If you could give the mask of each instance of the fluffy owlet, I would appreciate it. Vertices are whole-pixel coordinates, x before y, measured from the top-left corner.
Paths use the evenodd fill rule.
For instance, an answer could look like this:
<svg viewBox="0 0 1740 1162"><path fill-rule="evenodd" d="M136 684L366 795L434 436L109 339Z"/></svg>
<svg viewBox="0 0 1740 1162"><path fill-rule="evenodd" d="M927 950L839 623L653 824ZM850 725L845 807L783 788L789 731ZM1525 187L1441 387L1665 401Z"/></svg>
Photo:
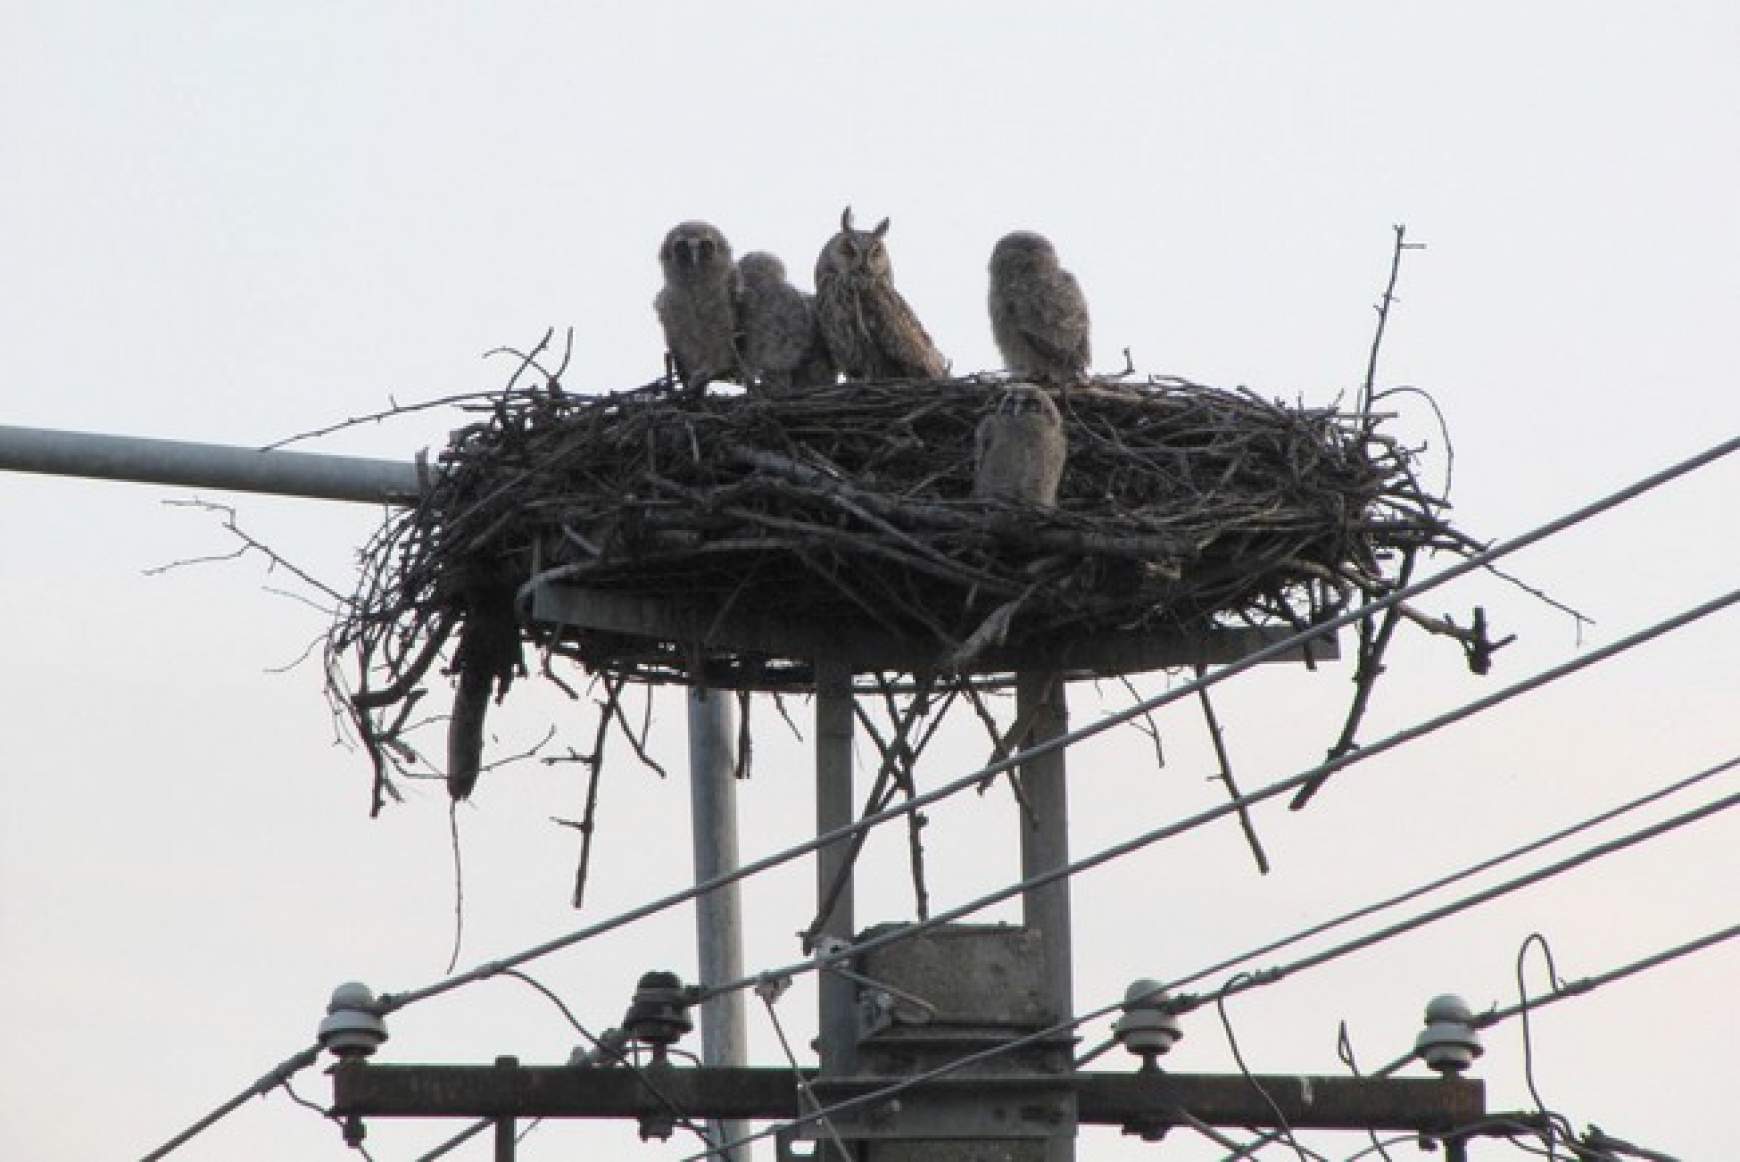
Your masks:
<svg viewBox="0 0 1740 1162"><path fill-rule="evenodd" d="M908 304L894 287L890 262L883 240L891 222L886 218L871 231L854 230L849 206L841 217L841 230L829 240L818 256L815 279L819 327L834 365L850 379L940 378L946 374L948 365Z"/></svg>
<svg viewBox="0 0 1740 1162"><path fill-rule="evenodd" d="M771 394L784 394L792 389L832 384L834 372L817 328L814 298L788 283L782 261L770 253L759 251L744 255L737 263L738 284L736 305L746 386Z"/></svg>
<svg viewBox="0 0 1740 1162"><path fill-rule="evenodd" d="M691 221L674 226L666 236L658 252L665 282L654 303L676 371L690 393L701 393L710 381L738 377L739 360L736 348L737 323L734 301L735 273L730 246L719 230L705 222Z"/></svg>
<svg viewBox="0 0 1740 1162"><path fill-rule="evenodd" d="M1060 267L1052 243L1037 232L1019 231L1007 235L995 245L990 261L989 310L994 337L1009 370L1016 376L1062 386L1083 381L1090 359L1089 320L1086 302L1074 275Z"/></svg>
<svg viewBox="0 0 1740 1162"><path fill-rule="evenodd" d="M976 467L974 493L975 497L1026 502L1050 507L1054 506L1067 454L1066 439L1059 411L1047 393L1033 384L1013 384L999 397L994 411L982 419L976 431Z"/></svg>

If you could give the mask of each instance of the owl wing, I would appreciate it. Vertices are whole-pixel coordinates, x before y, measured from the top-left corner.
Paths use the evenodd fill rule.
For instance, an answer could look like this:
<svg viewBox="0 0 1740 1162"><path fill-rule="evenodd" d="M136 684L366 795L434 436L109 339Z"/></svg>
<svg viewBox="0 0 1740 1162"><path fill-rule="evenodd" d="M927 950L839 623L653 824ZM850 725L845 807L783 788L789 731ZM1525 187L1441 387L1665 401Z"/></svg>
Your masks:
<svg viewBox="0 0 1740 1162"><path fill-rule="evenodd" d="M943 378L947 373L947 363L910 306L891 284L879 283L868 289L865 320L884 362L892 365L896 376L915 378Z"/></svg>
<svg viewBox="0 0 1740 1162"><path fill-rule="evenodd" d="M1060 272L1042 294L1017 297L1012 303L1016 326L1029 343L1049 361L1060 364L1085 367L1090 360L1089 318L1085 300L1075 277L1067 272Z"/></svg>

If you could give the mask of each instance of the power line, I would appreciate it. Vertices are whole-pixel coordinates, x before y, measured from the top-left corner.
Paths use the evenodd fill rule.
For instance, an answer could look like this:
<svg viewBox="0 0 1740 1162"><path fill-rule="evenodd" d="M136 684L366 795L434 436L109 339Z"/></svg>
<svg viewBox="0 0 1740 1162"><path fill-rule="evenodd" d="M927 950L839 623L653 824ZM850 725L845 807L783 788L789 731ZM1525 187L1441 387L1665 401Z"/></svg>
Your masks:
<svg viewBox="0 0 1740 1162"><path fill-rule="evenodd" d="M506 969L501 975L519 980L536 990L557 1007L570 1026L590 1044L601 1061L617 1061L630 1070L642 1084L665 1109L675 1123L689 1130L710 1147L707 1157L715 1157L713 1136L707 1130L693 1119L661 1089L649 1073L627 1055L615 1052L602 1040L591 1033L573 1014L565 1002L551 989L530 975L517 969Z"/></svg>
<svg viewBox="0 0 1740 1162"><path fill-rule="evenodd" d="M1537 1011L1547 1005L1570 998L1584 996L1603 986L1658 967L1705 950L1740 936L1740 924L1735 924L1595 975L1568 982L1557 982L1552 990L1505 1008L1495 1008L1474 1016L1471 1023L1475 1029L1487 1029L1526 1011ZM1389 1077L1417 1059L1416 1050L1410 1049L1367 1076L1378 1078ZM1242 1148L1242 1152L1227 1156L1221 1162L1232 1162L1276 1142L1277 1135L1270 1131ZM1732 760L1718 769L1725 769L1740 760Z"/></svg>
<svg viewBox="0 0 1740 1162"><path fill-rule="evenodd" d="M1391 939L1683 827L1740 804L1739 791L1670 818L1594 846L1565 859L1287 964L1239 976L1210 995L1217 1001L1273 983ZM1123 1009L1131 998L1127 997L1085 1013L902 1079L876 1091L844 1099L822 1110L726 1144L728 1150L787 1128L888 1098L913 1087L1077 1028L1082 1024ZM1169 1007L1175 1012L1189 1011L1208 999L1188 994L1173 999ZM1740 925L1694 943L1699 948L1740 933ZM1621 976L1673 957L1669 953L1630 966ZM1582 982L1564 987L1565 996L1597 986ZM1697 949L1689 946L1675 952L1681 956ZM1174 981L1154 993L1177 987ZM1520 1006L1504 1015L1522 1010Z"/></svg>
<svg viewBox="0 0 1740 1162"><path fill-rule="evenodd" d="M702 1000L752 986L764 979L788 977L824 967L929 930L1026 891L1072 876L1214 821L1241 809L1267 800L1326 775L1364 761L1621 653L1740 601L1740 589L1736 589L1616 641L1368 745L1191 816L1158 827L1064 865L1023 879L923 920L806 960L703 988L699 994Z"/></svg>
<svg viewBox="0 0 1740 1162"><path fill-rule="evenodd" d="M1740 437L1734 437L1520 535L1458 561L1441 572L1263 648L1217 670L992 763L954 781L724 873L551 940L418 989L382 996L378 1003L383 1014L468 984L635 922L857 835L891 820L908 815L1043 754L1065 748L1228 679L1330 633L1446 583L1627 502L1740 449ZM1325 765L1324 775L1340 768Z"/></svg>
<svg viewBox="0 0 1740 1162"><path fill-rule="evenodd" d="M819 969L833 963L923 932L1031 888L1044 885L1121 857L1151 844L1206 824L1229 813L1276 796L1305 782L1375 756L1404 743L1594 664L1724 608L1740 599L1740 589L1671 617L1590 653L1576 658L1427 721L1405 729L1357 751L1339 757L1218 806L1145 833L1062 867L1029 878L923 921L797 964L702 990L699 999L703 1000L737 988L750 987L764 980L791 976L812 969ZM163 1157L246 1102L249 1098L269 1092L289 1076L310 1064L318 1057L319 1048L317 1044L288 1060L251 1086L145 1158L142 1162L152 1162ZM1123 1006L1121 1001L1088 1013L1028 1038L1021 1038L997 1050L963 1059L903 1084L899 1088L951 1071L966 1063L1023 1045L1040 1036L1069 1030L1088 1020L1107 1015ZM410 1003L486 977L473 970L437 987L397 999L397 1003L382 1006L383 1013ZM515 964L522 963L543 952L533 950L514 959L485 966L491 975L510 973ZM1333 957L1319 954L1287 970L1292 972ZM1419 923L1405 922L1384 931L1393 936ZM719 1147L726 1151L765 1134L758 1134ZM1704 812L1731 804L1740 794L1718 802L1717 808L1704 807ZM623 915L650 914L651 904ZM1450 912L1440 909L1428 914L1432 920ZM1260 983L1270 983L1270 972L1259 974ZM1354 945L1361 948L1375 940L1366 938ZM1672 820L1657 826L1656 831L1677 823ZM565 945L556 942L555 947L540 946L546 952ZM852 828L844 828L833 834L847 835ZM975 773L966 782L976 782L981 774ZM1705 776L1701 774L1683 782L1688 783ZM678 894L680 898L688 898L692 891ZM1453 903L1445 908L1462 910ZM1354 950L1349 946L1337 955ZM850 1104L859 1104L859 1099L853 1099Z"/></svg>
<svg viewBox="0 0 1740 1162"><path fill-rule="evenodd" d="M254 1097L266 1095L318 1059L322 1046L316 1043L284 1061L239 1093L179 1133L155 1150L143 1156L140 1162L157 1162Z"/></svg>
<svg viewBox="0 0 1740 1162"><path fill-rule="evenodd" d="M1186 985L1352 922L1421 897L1544 848L1740 767L1740 754L1684 778L1498 854L1409 889L1304 928L1253 949L1229 957L1173 982L1174 988ZM1078 1058L1078 1067L1117 1043L1110 1039Z"/></svg>
<svg viewBox="0 0 1740 1162"><path fill-rule="evenodd" d="M1300 958L1287 965L1251 974L1241 983L1216 990L1215 996L1235 995L1321 965L1567 872L1590 862L1643 843L1736 806L1740 806L1740 792L1735 792L1667 819L1607 841L1526 874L1508 880L1330 948ZM1181 1003L1180 1012L1191 1006Z"/></svg>

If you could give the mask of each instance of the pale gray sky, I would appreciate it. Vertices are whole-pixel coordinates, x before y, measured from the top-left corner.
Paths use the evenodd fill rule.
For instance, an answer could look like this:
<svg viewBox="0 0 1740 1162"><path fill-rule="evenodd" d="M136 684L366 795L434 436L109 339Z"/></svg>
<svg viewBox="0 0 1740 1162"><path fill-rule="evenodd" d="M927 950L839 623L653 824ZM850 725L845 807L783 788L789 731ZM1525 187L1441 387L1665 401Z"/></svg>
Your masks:
<svg viewBox="0 0 1740 1162"><path fill-rule="evenodd" d="M387 404L499 384L480 352L574 325L573 387L631 387L659 371L654 248L670 223L703 216L745 250L774 249L800 278L848 200L869 220L888 215L898 281L958 369L995 364L982 298L990 243L1016 226L1045 230L1085 285L1103 366L1129 346L1140 368L1322 404L1358 383L1395 221L1430 248L1409 257L1382 374L1433 392L1454 436L1456 518L1478 536L1509 536L1740 430L1740 147L1740 11L1711 3L1280 5L879 5L856 14L809 5L3 4L0 26L0 422L256 445ZM12 1049L0 1071L0 1153L36 1159L128 1158L151 1148L308 1041L332 986L347 978L402 990L440 977L452 936L446 794L433 784L371 823L364 758L334 743L317 665L292 663L326 623L253 562L143 575L149 567L231 547L211 518L164 505L178 490L0 476L7 665L0 669L0 1018ZM1259 878L1230 824L1157 847L1076 884L1078 1006L1109 1002L1133 976L1173 976L1627 799L1735 752L1739 623L1731 613L1340 777L1305 814L1258 813L1277 873ZM1724 816L1536 890L1232 1003L1245 1058L1260 1071L1336 1073L1336 1023L1345 1017L1364 1064L1386 1061L1410 1043L1427 997L1455 989L1479 1006L1514 1001L1517 946L1542 931L1565 977L1585 976L1734 922L1738 831ZM1541 1095L1571 1118L1691 1160L1727 1153L1739 946L1727 946L1542 1013L1533 1045ZM620 758L607 774L590 907L566 908L575 839L547 819L579 811L579 774L527 765L492 773L464 812L468 966L678 887L688 875L687 795ZM1740 466L1717 466L1517 559L1513 569L1598 619L1586 648L1728 589L1740 571L1733 513ZM1477 603L1522 640L1475 680L1449 645L1404 632L1367 726L1371 739L1576 653L1569 620L1487 579L1428 604L1461 614ZM1217 800L1200 720L1187 706L1162 715L1169 765L1126 730L1074 761L1074 848L1083 853ZM548 1002L512 981L474 986L395 1015L387 1061L563 1060L572 1036ZM1288 667L1227 685L1218 705L1248 787L1309 766L1332 739L1349 686L1346 662L1311 675ZM682 909L536 965L585 1022L611 1024L643 969L693 970L690 914ZM1013 820L998 795L933 809L931 890L942 907L1003 884L1016 872ZM342 589L378 513L316 502L234 499L248 528ZM188 1160L345 1158L336 1129L278 1095L251 1103L177 1155ZM801 840L810 816L806 754L763 712L756 776L741 794L746 856ZM748 885L751 965L794 960L811 874L803 863ZM689 1143L639 1147L631 1127L544 1125L521 1156L681 1158ZM530 682L498 720L506 748L533 742L553 719L584 748L592 715ZM440 413L345 433L319 449L406 459L457 423ZM909 915L902 840L872 842L858 907L864 922ZM1492 1109L1528 1107L1516 1024L1494 1030L1480 1067ZM1173 1069L1231 1069L1219 1025L1208 1010L1189 1018ZM382 1162L427 1150L455 1126L376 1123L369 1142ZM656 704L656 752L674 769L683 759L682 703L667 693ZM933 783L976 765L984 747L965 729L934 760ZM1441 473L1444 452L1428 414L1410 404L1398 422ZM1108 1133L1083 1138L1084 1158L1152 1158L1154 1148ZM807 982L780 1004L799 1043L814 1025ZM755 1060L778 1060L767 1020L752 1016ZM1179 1131L1167 1158L1219 1156ZM1077 723L1101 706L1086 686L1072 700ZM1315 1142L1337 1157L1365 1144L1346 1135Z"/></svg>

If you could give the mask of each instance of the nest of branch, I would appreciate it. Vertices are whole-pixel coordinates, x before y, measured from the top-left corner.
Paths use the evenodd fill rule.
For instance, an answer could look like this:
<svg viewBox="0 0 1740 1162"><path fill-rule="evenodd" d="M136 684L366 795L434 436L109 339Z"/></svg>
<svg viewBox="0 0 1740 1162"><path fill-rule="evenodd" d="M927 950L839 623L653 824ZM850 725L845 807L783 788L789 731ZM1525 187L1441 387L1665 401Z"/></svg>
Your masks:
<svg viewBox="0 0 1740 1162"><path fill-rule="evenodd" d="M1229 624L1304 626L1388 585L1385 563L1427 547L1466 550L1470 542L1440 518L1443 502L1421 488L1414 454L1385 433L1379 420L1171 380L1078 387L1061 399L1070 451L1055 509L973 498L974 429L1003 386L999 379L971 378L932 382L846 383L782 399L743 395L692 398L661 385L605 396L571 396L556 386L504 392L470 405L478 419L455 432L419 505L395 515L364 553L362 587L329 644L359 662L358 705L378 708L407 698L456 626L515 594L523 600L532 580L709 611L715 626L759 619L838 633L860 628L927 645L937 669L972 669L990 647L1109 633L1183 631ZM659 641L613 631L521 623L525 640L598 671L658 680L702 680L706 667L743 662L741 646L720 648L711 640ZM761 654L749 660L763 671L812 661ZM512 665L498 651L491 668L506 686Z"/></svg>

